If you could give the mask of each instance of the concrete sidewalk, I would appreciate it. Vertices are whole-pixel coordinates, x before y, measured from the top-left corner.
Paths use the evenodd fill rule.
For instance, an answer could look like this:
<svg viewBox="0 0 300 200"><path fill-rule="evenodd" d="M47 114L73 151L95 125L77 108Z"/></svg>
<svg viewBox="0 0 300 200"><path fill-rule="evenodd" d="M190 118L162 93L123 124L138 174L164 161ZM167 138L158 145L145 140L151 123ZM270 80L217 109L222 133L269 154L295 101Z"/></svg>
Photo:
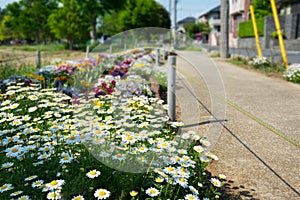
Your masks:
<svg viewBox="0 0 300 200"><path fill-rule="evenodd" d="M293 84L282 80L267 77L256 72L246 70L230 64L221 60L213 60L204 52L197 52L179 51L177 59L177 100L180 106L183 120L187 128L191 128L207 136L212 143L213 147L212 151L218 156L220 160L211 164L209 168L216 176L220 173L226 174L229 181L227 186L232 190L241 195L242 199L250 199L295 200L300 199L300 110L300 85Z"/></svg>

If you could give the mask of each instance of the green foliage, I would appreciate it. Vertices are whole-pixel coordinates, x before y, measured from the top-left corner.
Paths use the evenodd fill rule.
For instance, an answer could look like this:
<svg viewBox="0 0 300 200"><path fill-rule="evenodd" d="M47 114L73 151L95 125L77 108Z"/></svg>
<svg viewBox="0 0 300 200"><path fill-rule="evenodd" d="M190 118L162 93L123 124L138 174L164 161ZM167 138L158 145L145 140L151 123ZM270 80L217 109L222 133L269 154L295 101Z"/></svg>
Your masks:
<svg viewBox="0 0 300 200"><path fill-rule="evenodd" d="M102 1L96 0L88 0L90 1L82 0L76 0L78 5L80 5L80 9L85 16L87 17L90 28L92 32L91 38L95 40L97 37L97 32L96 28L97 24L97 18L100 16L104 16L106 12L107 13L112 13L110 12L116 11L122 8L126 0L113 0L115 1L107 0L100 0Z"/></svg>
<svg viewBox="0 0 300 200"><path fill-rule="evenodd" d="M239 23L238 34L239 37L242 38L251 37L255 37L252 21L245 21L247 22L243 22ZM264 18L260 18L262 19L256 19L258 31L259 36L263 36L264 34Z"/></svg>
<svg viewBox="0 0 300 200"><path fill-rule="evenodd" d="M87 29L88 31L89 24L87 23L87 19L85 15L83 15L78 4L77 5L76 0L62 0L63 6L58 9L51 14L48 19L48 23L51 29L51 32L55 34L56 38L64 38L68 40L69 45L69 49L73 49L74 42L77 41L83 41L88 39L89 35Z"/></svg>
<svg viewBox="0 0 300 200"><path fill-rule="evenodd" d="M257 19L260 19L266 17L264 16L272 15L272 10L270 0L253 0L252 3L255 15Z"/></svg>
<svg viewBox="0 0 300 200"><path fill-rule="evenodd" d="M12 63L3 63L5 64L0 64L0 79L4 79L3 80L9 77L17 74L20 75L24 75L32 73L36 71L36 66L29 64L24 63L17 66L16 64Z"/></svg>
<svg viewBox="0 0 300 200"><path fill-rule="evenodd" d="M11 38L12 36L12 32L10 28L9 27L8 28L6 24L10 19L11 18L7 15L3 16L2 22L1 20L0 22L0 41L6 40Z"/></svg>
<svg viewBox="0 0 300 200"><path fill-rule="evenodd" d="M167 76L166 72L160 71L155 71L153 75L155 79L158 83L160 88L160 91L166 92L167 90Z"/></svg>
<svg viewBox="0 0 300 200"><path fill-rule="evenodd" d="M195 39L195 34L197 33L201 33L203 35L208 35L211 31L211 29L208 24L204 23L200 23L196 24L194 23L190 23L186 25L185 26L186 34L191 38Z"/></svg>
<svg viewBox="0 0 300 200"><path fill-rule="evenodd" d="M275 39L278 39L278 35L277 31L275 31L271 33L271 37ZM285 38L285 34L283 31L282 34L283 38Z"/></svg>
<svg viewBox="0 0 300 200"><path fill-rule="evenodd" d="M153 0L135 0L137 1L128 0L125 9L121 11L119 15L119 19L120 31L123 31L136 28L147 27L153 27L170 28L171 20L170 22L169 14L164 8L161 4L158 3Z"/></svg>
<svg viewBox="0 0 300 200"><path fill-rule="evenodd" d="M119 20L119 13L117 12L112 12L112 13L104 15L101 21L102 22L100 28L99 26L99 31L102 33L113 36L114 35L118 34L121 30L120 31Z"/></svg>
<svg viewBox="0 0 300 200"><path fill-rule="evenodd" d="M52 0L20 0L22 1L12 3L8 5L6 9L9 19L6 23L6 26L11 29L13 33L12 36L13 39L25 39L31 41L35 40L35 43L40 43L41 40L53 39L53 35L50 32L47 22L48 17L53 10L57 8L57 2Z"/></svg>

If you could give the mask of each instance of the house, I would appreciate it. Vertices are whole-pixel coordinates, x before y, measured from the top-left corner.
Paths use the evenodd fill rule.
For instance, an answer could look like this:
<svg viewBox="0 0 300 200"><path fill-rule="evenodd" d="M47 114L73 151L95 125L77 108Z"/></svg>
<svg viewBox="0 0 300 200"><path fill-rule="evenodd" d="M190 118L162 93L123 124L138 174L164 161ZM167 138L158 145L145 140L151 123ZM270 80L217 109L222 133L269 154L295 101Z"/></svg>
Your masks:
<svg viewBox="0 0 300 200"><path fill-rule="evenodd" d="M282 15L299 14L300 14L300 1L298 0L277 0L276 2L279 9L279 13Z"/></svg>
<svg viewBox="0 0 300 200"><path fill-rule="evenodd" d="M209 45L213 46L217 46L219 45L220 29L221 25L220 16L220 5L214 7L213 8L208 10L209 11L204 12L198 16L198 22L201 23L206 23L213 29L208 37L208 41Z"/></svg>
<svg viewBox="0 0 300 200"><path fill-rule="evenodd" d="M238 46L237 41L238 43L238 26L240 22L248 21L250 18L250 14L249 7L251 3L251 0L229 0L229 25L229 46L232 47L236 47Z"/></svg>
<svg viewBox="0 0 300 200"><path fill-rule="evenodd" d="M196 22L196 18L194 17L190 17L192 16L188 17L187 17L177 22L177 31L183 31L181 32L185 33L184 27L185 25L190 23L194 23Z"/></svg>

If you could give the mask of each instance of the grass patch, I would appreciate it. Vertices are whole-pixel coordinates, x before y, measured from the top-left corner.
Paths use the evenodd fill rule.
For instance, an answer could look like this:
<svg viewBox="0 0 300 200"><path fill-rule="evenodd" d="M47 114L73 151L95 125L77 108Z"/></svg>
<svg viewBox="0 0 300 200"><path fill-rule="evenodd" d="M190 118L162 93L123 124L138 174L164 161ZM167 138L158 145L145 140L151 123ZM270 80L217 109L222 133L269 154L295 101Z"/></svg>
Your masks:
<svg viewBox="0 0 300 200"><path fill-rule="evenodd" d="M48 44L46 45L24 45L6 46L0 46L0 49L20 50L25 51L38 51L36 50L45 51L59 51L67 49L65 48L67 47L63 44Z"/></svg>
<svg viewBox="0 0 300 200"><path fill-rule="evenodd" d="M262 65L258 67L257 65L253 65L249 64L249 60L241 57L234 57L236 58L229 59L228 62L232 64L246 69L251 70L262 73L270 77L274 77L282 79L284 79L283 74L285 70L285 68L280 64L282 63L272 63L269 65Z"/></svg>
<svg viewBox="0 0 300 200"><path fill-rule="evenodd" d="M35 72L37 70L35 65L29 64L23 64L17 65L9 63L3 63L5 64L0 64L0 79L6 79L11 76L14 75L26 75Z"/></svg>

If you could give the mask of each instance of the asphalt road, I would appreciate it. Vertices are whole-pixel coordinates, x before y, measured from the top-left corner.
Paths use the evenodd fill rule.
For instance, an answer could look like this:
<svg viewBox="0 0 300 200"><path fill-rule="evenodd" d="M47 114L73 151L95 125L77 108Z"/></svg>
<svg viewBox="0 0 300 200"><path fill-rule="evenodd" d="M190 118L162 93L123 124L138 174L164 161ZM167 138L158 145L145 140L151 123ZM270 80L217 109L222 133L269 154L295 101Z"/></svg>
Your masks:
<svg viewBox="0 0 300 200"><path fill-rule="evenodd" d="M257 51L252 49L245 49L233 48L229 48L229 52L230 54L234 54L251 57L253 56L257 56ZM282 61L280 49L266 49L261 51L264 57L270 57L274 59L274 61ZM300 63L300 50L298 51L288 51L286 52L289 64L297 63ZM203 48L212 51L219 51L219 47L217 46L212 46L204 45L204 44L200 46Z"/></svg>

